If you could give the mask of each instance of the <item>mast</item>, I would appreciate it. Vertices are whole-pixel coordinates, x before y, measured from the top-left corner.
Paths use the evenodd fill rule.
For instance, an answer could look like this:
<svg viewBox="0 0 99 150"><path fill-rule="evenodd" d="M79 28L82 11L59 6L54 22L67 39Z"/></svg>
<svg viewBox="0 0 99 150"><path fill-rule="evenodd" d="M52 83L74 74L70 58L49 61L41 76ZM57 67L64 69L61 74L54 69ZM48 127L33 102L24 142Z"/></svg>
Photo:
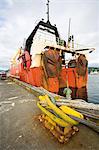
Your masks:
<svg viewBox="0 0 99 150"><path fill-rule="evenodd" d="M69 18L69 23L68 34L68 40L70 36L70 28L71 22L71 18Z"/></svg>
<svg viewBox="0 0 99 150"><path fill-rule="evenodd" d="M47 7L47 14L46 12L47 16L47 23L50 23L49 18L49 2L51 1L47 0L47 5L46 3Z"/></svg>
<svg viewBox="0 0 99 150"><path fill-rule="evenodd" d="M71 40L70 31L71 19L72 18L69 18L69 22L68 35L68 48L70 48L70 42Z"/></svg>

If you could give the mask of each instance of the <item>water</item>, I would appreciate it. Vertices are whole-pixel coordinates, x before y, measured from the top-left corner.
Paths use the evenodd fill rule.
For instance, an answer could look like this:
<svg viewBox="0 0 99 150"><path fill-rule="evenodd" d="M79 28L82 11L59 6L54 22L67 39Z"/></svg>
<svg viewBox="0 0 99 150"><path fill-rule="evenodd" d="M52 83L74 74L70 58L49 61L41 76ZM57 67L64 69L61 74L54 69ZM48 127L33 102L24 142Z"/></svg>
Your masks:
<svg viewBox="0 0 99 150"><path fill-rule="evenodd" d="M89 75L88 78L88 102L96 103L99 104L99 75Z"/></svg>

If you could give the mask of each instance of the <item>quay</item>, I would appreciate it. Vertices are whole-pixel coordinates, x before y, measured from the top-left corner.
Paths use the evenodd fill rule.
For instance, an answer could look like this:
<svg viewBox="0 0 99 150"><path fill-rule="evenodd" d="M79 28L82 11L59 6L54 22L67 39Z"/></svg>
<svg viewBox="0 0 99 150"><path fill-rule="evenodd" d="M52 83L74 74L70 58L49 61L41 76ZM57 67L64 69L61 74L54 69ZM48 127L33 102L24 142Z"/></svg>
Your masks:
<svg viewBox="0 0 99 150"><path fill-rule="evenodd" d="M18 85L14 82L9 79L5 80L0 80L0 150L99 150L99 134L94 131L91 129L81 124L78 126L79 130L79 132L70 139L68 143L64 144L60 144L55 138L46 128L42 126L38 119L38 116L41 112L37 106L36 103L38 99L38 98L28 91L26 90L22 87Z"/></svg>

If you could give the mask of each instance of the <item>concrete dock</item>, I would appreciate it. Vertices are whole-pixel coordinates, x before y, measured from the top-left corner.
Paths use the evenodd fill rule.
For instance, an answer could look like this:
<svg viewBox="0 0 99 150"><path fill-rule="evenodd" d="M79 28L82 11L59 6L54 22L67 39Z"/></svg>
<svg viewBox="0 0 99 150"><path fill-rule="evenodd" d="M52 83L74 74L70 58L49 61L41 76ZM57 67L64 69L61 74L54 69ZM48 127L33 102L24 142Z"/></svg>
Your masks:
<svg viewBox="0 0 99 150"><path fill-rule="evenodd" d="M46 128L42 126L38 119L38 116L41 112L36 105L37 98L31 93L15 83L9 80L0 80L0 150L99 150L99 134L95 132L91 129L83 125L79 125L78 128L79 128L79 132L71 138L69 142L66 144L60 144Z"/></svg>

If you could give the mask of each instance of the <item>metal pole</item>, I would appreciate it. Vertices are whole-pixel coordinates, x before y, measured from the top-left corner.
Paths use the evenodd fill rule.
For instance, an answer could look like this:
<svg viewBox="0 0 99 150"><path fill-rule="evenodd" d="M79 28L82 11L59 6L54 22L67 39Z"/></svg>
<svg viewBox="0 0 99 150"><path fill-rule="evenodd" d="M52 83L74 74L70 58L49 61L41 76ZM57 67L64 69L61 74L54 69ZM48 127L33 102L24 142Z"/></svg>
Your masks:
<svg viewBox="0 0 99 150"><path fill-rule="evenodd" d="M68 35L68 48L70 48L70 30L71 18L69 18L69 22Z"/></svg>
<svg viewBox="0 0 99 150"><path fill-rule="evenodd" d="M46 3L47 7L47 22L49 22L49 2L51 1L47 0L47 5Z"/></svg>
<svg viewBox="0 0 99 150"><path fill-rule="evenodd" d="M68 34L68 39L69 41L70 33L70 28L71 22L71 18L69 18L69 23Z"/></svg>

